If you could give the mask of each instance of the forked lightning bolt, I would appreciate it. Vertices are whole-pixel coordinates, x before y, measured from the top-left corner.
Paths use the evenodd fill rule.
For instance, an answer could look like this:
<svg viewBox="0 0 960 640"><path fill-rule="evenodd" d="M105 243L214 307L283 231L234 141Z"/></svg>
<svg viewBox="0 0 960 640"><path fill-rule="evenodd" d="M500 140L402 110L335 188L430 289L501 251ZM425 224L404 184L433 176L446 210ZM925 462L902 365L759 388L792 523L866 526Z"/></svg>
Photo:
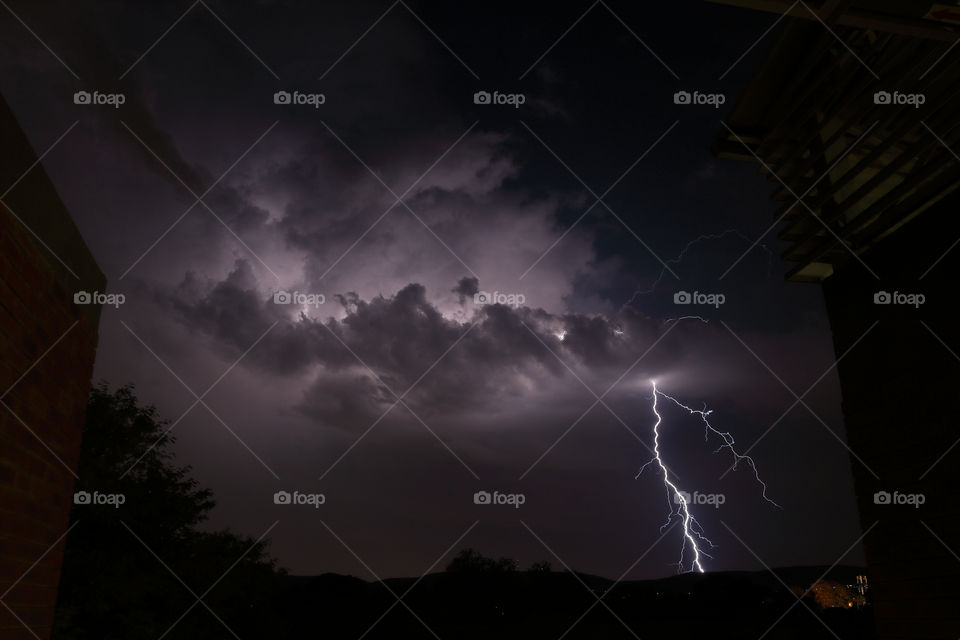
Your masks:
<svg viewBox="0 0 960 640"><path fill-rule="evenodd" d="M653 392L652 408L656 421L653 427L654 439L654 457L642 466L636 477L638 478L649 465L656 463L662 473L668 501L669 513L667 521L661 528L661 532L677 518L682 521L683 538L677 572L692 571L704 572L700 557L712 557L701 548L700 543L706 543L711 549L716 546L704 534L702 527L690 511L689 494L680 490L671 479L670 473L661 456L659 436L662 417L658 411L657 400L658 396L668 399L691 414L699 415L705 425L704 436L706 442L711 433L719 435L723 442L714 452L718 452L722 449L728 449L733 457L733 469L742 461L746 461L760 486L762 498L777 508L782 508L765 494L767 487L760 477L753 459L749 456L738 453L734 447L735 442L731 433L718 431L709 423L707 416L713 411L692 409L658 389L655 381L651 381ZM694 555L688 569L685 569L684 556L688 545Z"/></svg>

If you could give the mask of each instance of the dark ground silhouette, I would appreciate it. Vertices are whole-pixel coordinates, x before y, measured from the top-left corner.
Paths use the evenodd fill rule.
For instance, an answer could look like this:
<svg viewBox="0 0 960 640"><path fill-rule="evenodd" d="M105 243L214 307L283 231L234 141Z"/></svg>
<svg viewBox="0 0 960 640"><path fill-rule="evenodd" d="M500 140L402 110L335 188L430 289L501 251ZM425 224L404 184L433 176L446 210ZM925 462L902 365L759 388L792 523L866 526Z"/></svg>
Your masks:
<svg viewBox="0 0 960 640"><path fill-rule="evenodd" d="M821 608L810 594L802 605L770 572L736 572L681 575L657 580L614 582L597 576L553 571L518 571L495 569L487 571L450 571L427 575L421 580L409 578L369 582L350 576L327 574L315 577L288 576L280 614L287 637L311 637L321 628L325 638L452 638L555 639L562 638L683 638L756 639L773 626L765 639L822 638L865 639L874 637L871 608ZM806 588L826 570L825 566L782 569L777 574L789 585ZM856 568L834 568L829 577L840 582L853 581ZM401 596L409 591L399 605L393 594ZM597 603L598 596L609 608Z"/></svg>

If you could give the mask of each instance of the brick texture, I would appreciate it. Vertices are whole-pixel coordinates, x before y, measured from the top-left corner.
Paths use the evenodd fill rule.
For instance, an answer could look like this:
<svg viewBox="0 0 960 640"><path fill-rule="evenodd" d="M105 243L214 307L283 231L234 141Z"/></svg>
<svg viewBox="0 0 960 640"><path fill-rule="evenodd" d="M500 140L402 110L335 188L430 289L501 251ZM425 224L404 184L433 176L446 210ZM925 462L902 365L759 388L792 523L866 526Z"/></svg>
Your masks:
<svg viewBox="0 0 960 640"><path fill-rule="evenodd" d="M37 157L5 102L0 97L0 132L4 145L0 160L0 186L16 184L0 205L0 604L0 639L49 638L56 601L87 400L97 344L98 308L73 305L73 293L80 290L104 290L104 279L41 165L32 166ZM73 270L73 274L32 235L31 229Z"/></svg>
<svg viewBox="0 0 960 640"><path fill-rule="evenodd" d="M26 229L4 208L0 208L0 363L0 389L8 390L0 407L0 545L0 592L7 607L0 608L0 638L32 637L25 625L42 638L49 638L67 527L86 405L97 342L96 329L73 308L72 294L58 285L47 259L28 237Z"/></svg>

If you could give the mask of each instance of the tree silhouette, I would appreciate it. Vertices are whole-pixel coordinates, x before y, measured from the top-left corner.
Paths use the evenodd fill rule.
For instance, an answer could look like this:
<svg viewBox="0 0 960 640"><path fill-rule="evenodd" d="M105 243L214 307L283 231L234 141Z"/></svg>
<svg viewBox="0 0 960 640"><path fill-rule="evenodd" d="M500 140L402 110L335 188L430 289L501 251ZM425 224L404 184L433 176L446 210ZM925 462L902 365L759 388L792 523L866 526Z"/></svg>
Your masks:
<svg viewBox="0 0 960 640"><path fill-rule="evenodd" d="M498 559L488 558L472 548L465 548L460 551L446 567L446 571L452 573L511 573L517 571L518 562L510 558L502 557Z"/></svg>
<svg viewBox="0 0 960 640"><path fill-rule="evenodd" d="M211 532L198 529L215 504L211 491L200 487L186 466L177 466L169 449L175 439L167 433L168 423L159 419L154 406L139 406L132 384L112 391L102 382L90 393L75 490L124 495L123 505L75 504L71 511L71 530L67 538L53 639L158 638L173 626L166 638L233 637L223 623L236 631L242 629L244 638L269 637L270 616L264 615L283 575L266 552L266 544L227 531ZM185 615L197 598L215 583L216 587Z"/></svg>

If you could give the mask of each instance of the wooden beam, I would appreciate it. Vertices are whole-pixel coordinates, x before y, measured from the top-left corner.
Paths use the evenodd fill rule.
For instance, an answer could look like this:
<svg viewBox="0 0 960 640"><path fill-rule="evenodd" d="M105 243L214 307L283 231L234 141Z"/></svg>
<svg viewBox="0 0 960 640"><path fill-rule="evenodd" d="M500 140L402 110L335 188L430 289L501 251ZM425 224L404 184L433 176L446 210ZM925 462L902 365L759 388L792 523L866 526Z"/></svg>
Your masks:
<svg viewBox="0 0 960 640"><path fill-rule="evenodd" d="M835 24L870 30L926 39L954 43L960 36L960 31L953 27L917 18L903 17L860 9L853 8L841 13L835 20ZM775 13L783 15L790 11L790 17L814 21L816 17L800 3L794 4L786 0L707 0L715 3Z"/></svg>

